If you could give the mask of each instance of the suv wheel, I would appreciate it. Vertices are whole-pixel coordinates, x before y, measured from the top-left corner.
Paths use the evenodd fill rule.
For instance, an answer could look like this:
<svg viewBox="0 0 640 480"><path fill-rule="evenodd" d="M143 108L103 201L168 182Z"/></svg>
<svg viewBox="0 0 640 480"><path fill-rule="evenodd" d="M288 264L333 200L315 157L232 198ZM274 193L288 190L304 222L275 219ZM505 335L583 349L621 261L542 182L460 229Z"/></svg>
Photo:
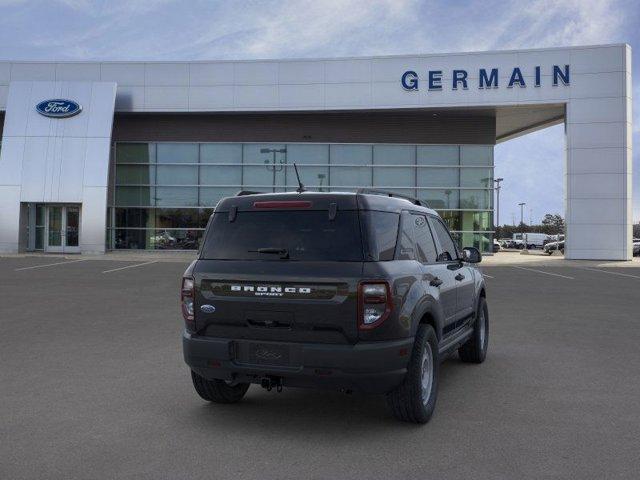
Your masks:
<svg viewBox="0 0 640 480"><path fill-rule="evenodd" d="M427 423L434 412L437 396L439 371L438 342L434 329L429 325L420 325L417 332L413 349L404 381L399 387L387 394L387 402L395 417L403 421L415 423Z"/></svg>
<svg viewBox="0 0 640 480"><path fill-rule="evenodd" d="M469 340L458 349L459 356L463 362L472 363L481 363L485 360L488 346L489 322L488 308L485 298L481 297L479 303L473 333Z"/></svg>
<svg viewBox="0 0 640 480"><path fill-rule="evenodd" d="M237 403L244 397L250 385L249 383L241 383L232 385L223 380L216 379L210 380L206 379L191 370L192 381L195 389L199 396L205 400L216 403Z"/></svg>

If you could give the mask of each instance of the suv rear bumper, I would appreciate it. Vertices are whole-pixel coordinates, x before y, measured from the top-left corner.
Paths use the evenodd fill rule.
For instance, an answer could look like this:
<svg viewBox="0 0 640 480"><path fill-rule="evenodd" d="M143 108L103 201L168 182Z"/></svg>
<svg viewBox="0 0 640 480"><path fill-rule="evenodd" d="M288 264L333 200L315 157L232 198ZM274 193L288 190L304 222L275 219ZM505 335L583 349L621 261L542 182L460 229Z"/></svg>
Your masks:
<svg viewBox="0 0 640 480"><path fill-rule="evenodd" d="M185 361L193 371L208 379L221 379L243 383L260 383L264 377L277 377L286 386L342 389L371 393L385 393L400 385L405 375L414 340L413 338L381 342L364 342L353 345L273 342L254 340L236 340L193 335L185 331L183 335L183 348ZM279 360L270 360L263 357L278 356L279 352L284 352ZM263 358L257 360L256 349L260 350Z"/></svg>

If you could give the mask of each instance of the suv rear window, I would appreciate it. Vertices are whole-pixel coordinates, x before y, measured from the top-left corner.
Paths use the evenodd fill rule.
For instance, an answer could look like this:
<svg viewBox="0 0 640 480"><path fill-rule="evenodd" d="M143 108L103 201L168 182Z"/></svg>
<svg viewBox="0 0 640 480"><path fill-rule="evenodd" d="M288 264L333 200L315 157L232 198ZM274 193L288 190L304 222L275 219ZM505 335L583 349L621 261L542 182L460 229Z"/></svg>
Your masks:
<svg viewBox="0 0 640 480"><path fill-rule="evenodd" d="M228 214L224 212L216 213L207 232L201 255L202 259L237 260L281 260L282 254L258 252L259 249L282 249L287 251L289 260L310 261L363 261L363 252L359 220L357 211L339 211L334 220L329 220L328 211L307 211L280 211L238 212L234 221L230 223Z"/></svg>

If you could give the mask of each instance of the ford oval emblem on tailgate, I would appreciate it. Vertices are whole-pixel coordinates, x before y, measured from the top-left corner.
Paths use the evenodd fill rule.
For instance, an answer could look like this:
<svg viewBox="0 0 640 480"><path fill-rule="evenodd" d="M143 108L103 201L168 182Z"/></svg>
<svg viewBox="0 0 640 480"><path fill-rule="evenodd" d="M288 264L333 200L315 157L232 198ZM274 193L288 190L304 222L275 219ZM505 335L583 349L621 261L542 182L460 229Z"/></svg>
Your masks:
<svg viewBox="0 0 640 480"><path fill-rule="evenodd" d="M200 310L205 313L214 313L216 309L213 305L207 304L203 304L205 305L201 305Z"/></svg>

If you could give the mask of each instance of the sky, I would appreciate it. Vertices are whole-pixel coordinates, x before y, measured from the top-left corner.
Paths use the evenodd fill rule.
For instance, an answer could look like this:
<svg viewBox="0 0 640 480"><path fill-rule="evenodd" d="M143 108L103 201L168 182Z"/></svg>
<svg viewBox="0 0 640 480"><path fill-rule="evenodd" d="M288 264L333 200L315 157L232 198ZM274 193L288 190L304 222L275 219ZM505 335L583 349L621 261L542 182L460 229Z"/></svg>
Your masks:
<svg viewBox="0 0 640 480"><path fill-rule="evenodd" d="M640 0L531 0L525 1L311 0L269 1L247 0L206 1L202 0L45 0L0 0L0 60L194 60L327 57L438 53L617 43L629 43L633 49L634 144L640 146ZM497 145L495 149L495 176L504 178L500 201L500 224L520 219L519 202L527 202L524 220L538 222L547 213L564 213L564 126L556 126ZM640 221L640 147L634 153L634 222Z"/></svg>

